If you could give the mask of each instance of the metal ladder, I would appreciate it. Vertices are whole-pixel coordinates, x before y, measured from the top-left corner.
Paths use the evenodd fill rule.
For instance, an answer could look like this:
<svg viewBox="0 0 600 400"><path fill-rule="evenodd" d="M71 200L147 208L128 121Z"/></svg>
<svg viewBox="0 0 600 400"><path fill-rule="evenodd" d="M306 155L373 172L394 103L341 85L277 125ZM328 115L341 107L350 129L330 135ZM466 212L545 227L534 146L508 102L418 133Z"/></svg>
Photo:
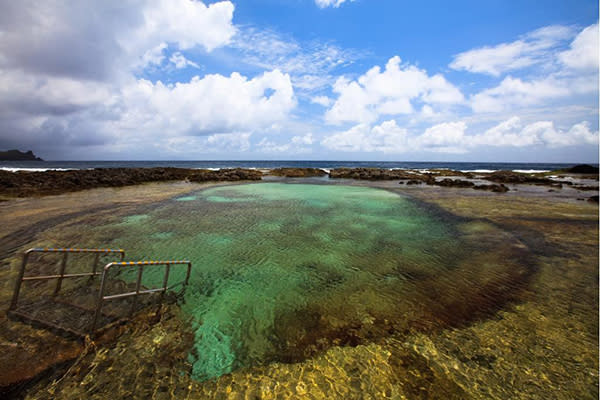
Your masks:
<svg viewBox="0 0 600 400"><path fill-rule="evenodd" d="M145 294L160 293L162 298L166 292L179 286L184 290L188 283L193 263L187 260L149 261L123 261L125 254L124 249L50 248L31 248L25 252L16 282L11 303L8 312L9 316L62 333L80 338L90 335L94 335L116 324L126 322L139 307L138 297ZM24 275L31 253L63 253L58 274L44 275ZM50 296L41 296L36 300L18 303L23 282L46 281L57 280L56 285ZM68 256L72 253L95 253L91 272L75 273L67 273ZM90 281L96 276L101 276L99 287L89 285L76 287L69 293L69 300L59 299L64 279L90 277ZM165 267L165 271L162 286L155 288L142 288L142 279L145 268L150 267L155 268L161 265ZM110 277L108 272L115 267L124 270L137 267L137 278L134 286ZM168 285L169 276L172 266L187 265L185 279L172 285ZM114 255L118 256L119 261L108 262L101 271L97 271L101 255ZM128 305L121 304L112 308L112 312L105 312L106 303L117 299L130 300ZM107 295L106 290L110 285L119 287L125 285L128 291ZM87 295L92 295L91 307L72 302ZM129 312L124 314L125 308L129 308Z"/></svg>

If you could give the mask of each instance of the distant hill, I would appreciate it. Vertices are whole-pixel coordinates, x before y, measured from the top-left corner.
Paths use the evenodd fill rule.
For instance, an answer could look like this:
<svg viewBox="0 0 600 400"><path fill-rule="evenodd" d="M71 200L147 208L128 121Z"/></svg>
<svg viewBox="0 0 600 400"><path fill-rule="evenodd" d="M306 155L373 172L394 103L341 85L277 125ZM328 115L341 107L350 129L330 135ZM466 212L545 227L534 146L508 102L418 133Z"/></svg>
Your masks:
<svg viewBox="0 0 600 400"><path fill-rule="evenodd" d="M0 161L44 161L40 158L35 156L31 150L26 152L22 152L18 150L10 150L6 151L0 151Z"/></svg>

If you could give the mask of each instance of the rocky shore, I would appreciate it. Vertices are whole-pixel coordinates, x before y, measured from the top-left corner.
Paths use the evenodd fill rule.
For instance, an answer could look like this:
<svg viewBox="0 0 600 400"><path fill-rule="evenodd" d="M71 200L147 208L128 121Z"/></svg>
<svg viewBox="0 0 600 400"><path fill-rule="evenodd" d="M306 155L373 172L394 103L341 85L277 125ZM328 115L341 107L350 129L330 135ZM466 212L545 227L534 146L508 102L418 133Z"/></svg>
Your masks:
<svg viewBox="0 0 600 400"><path fill-rule="evenodd" d="M13 197L22 197L59 194L100 187L118 187L142 184L152 182L181 181L199 182L222 181L261 180L262 173L258 170L240 169L205 170L174 168L98 168L100 169L60 171L26 172L22 171L16 172L0 171L0 194Z"/></svg>
<svg viewBox="0 0 600 400"><path fill-rule="evenodd" d="M508 185L528 185L545 186L552 190L558 190L566 186L581 191L598 191L598 168L586 165L579 165L570 169L548 173L522 173L511 171L482 172L478 173L457 171L443 169L417 170L366 168L337 168L328 172L317 168L279 168L270 170L242 169L203 170L178 168L103 168L83 170L32 172L20 171L16 172L0 171L0 197L20 197L52 195L100 187L119 187L137 185L152 182L181 181L196 182L216 182L253 181L260 180L265 176L296 178L323 177L327 176L331 179L345 179L375 181L397 181L402 185L423 185L460 188L467 188L502 193L512 190ZM597 196L591 196L591 201L597 201Z"/></svg>

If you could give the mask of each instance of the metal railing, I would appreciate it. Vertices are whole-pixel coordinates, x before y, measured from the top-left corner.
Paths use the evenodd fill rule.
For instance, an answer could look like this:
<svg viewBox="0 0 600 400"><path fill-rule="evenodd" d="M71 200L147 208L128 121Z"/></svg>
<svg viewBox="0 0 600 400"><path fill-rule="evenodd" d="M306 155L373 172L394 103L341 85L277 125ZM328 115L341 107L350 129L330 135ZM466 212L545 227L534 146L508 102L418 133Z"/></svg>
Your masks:
<svg viewBox="0 0 600 400"><path fill-rule="evenodd" d="M131 306L130 315L135 310L138 295L156 293L164 293L181 285L185 287L189 281L192 265L191 261L185 260L153 261L132 261L124 262L125 251L121 249L110 249L58 248L31 248L24 253L22 262L16 282L11 303L8 311L23 315L17 309L22 283L28 281L35 281L56 279L57 283L52 295L57 296L61 289L63 279L67 278L90 277L101 275L100 286L94 309L88 310L95 313L89 329L89 333L95 333L101 315L104 302L116 299L135 296ZM105 295L108 278L108 272L114 267L138 267L137 278L134 291L109 295ZM58 274L31 276L24 276L31 253L63 253ZM96 253L91 272L79 273L65 273L69 253ZM165 266L165 272L161 287L149 289L142 288L142 280L144 268L148 266L161 266ZM187 265L185 279L169 286L168 282L172 265ZM118 254L120 261L107 263L101 272L97 272L100 255L111 253ZM47 325L56 328L55 323L43 322Z"/></svg>
<svg viewBox="0 0 600 400"><path fill-rule="evenodd" d="M134 301L131 307L131 313L135 308L137 297L142 294L157 293L163 293L180 285L184 287L188 284L192 266L191 262L187 260L172 260L170 261L146 261L124 262L113 262L106 265L102 274L99 293L94 317L90 331L91 333L95 332L104 302L110 300L134 296ZM107 278L107 274L110 269L117 266L135 266L139 267L135 287L135 291L111 295L104 295ZM165 272L162 287L151 289L142 289L141 285L144 268L144 266L165 265ZM169 286L168 282L170 271L172 265L187 265L186 275L184 281L179 282Z"/></svg>
<svg viewBox="0 0 600 400"><path fill-rule="evenodd" d="M63 278L69 278L91 276L95 276L103 274L102 272L96 272L100 255L114 253L119 254L121 262L125 255L124 249L96 248L91 249L85 248L31 248L24 253L20 271L16 281L12 299L9 311L16 309L21 288L22 283L25 281L46 280L57 279L57 284L52 294L57 295L61 289ZM34 252L41 253L64 253L60 266L59 273L54 275L34 276L25 276L26 267L29 259L29 255ZM67 274L65 272L69 253L96 253L92 267L92 272Z"/></svg>

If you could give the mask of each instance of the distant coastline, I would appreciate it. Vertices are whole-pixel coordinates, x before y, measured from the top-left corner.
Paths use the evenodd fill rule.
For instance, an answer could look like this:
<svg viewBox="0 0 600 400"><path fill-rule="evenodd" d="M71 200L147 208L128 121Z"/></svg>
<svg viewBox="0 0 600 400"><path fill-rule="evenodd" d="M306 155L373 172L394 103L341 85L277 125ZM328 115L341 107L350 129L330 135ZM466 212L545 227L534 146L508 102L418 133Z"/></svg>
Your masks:
<svg viewBox="0 0 600 400"><path fill-rule="evenodd" d="M14 149L12 150L4 151L0 151L0 161L45 161L38 157L30 150L26 152L22 152L18 150Z"/></svg>
<svg viewBox="0 0 600 400"><path fill-rule="evenodd" d="M502 170L521 172L539 173L567 169L583 162L561 163L488 162L440 162L418 161L357 161L323 160L316 161L302 160L209 160L187 161L159 161L155 160L139 161L46 161L42 162L26 160L18 161L0 161L0 170L9 171L29 171L34 172L50 170L83 170L103 168L169 168L204 169L215 170L237 168L265 170L271 170L277 168L318 168L328 172L333 169L340 168L365 168L422 170L441 169L446 169L465 172L492 172ZM598 163L587 163L597 167Z"/></svg>

